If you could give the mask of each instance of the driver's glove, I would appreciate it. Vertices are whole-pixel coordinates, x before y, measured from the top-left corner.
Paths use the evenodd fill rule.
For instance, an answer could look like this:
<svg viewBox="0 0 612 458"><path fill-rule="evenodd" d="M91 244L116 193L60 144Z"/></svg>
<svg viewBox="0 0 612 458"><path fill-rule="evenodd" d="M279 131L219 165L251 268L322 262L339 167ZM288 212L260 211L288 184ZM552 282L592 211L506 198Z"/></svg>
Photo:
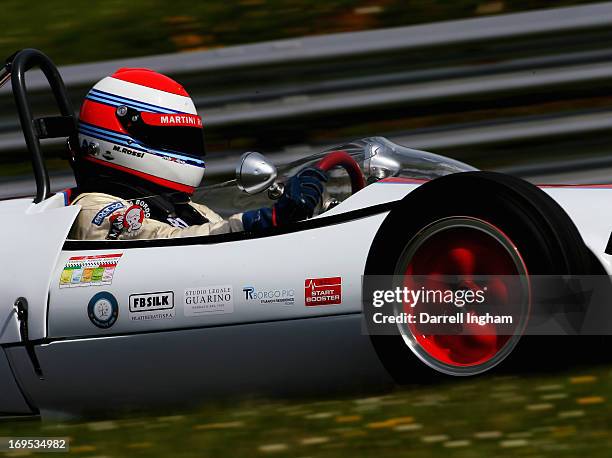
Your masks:
<svg viewBox="0 0 612 458"><path fill-rule="evenodd" d="M324 188L322 184L328 181L327 173L315 167L309 167L301 171L287 182L282 196L272 208L263 208L246 212L241 216L245 231L255 231L306 219L312 217L314 210L321 200Z"/></svg>

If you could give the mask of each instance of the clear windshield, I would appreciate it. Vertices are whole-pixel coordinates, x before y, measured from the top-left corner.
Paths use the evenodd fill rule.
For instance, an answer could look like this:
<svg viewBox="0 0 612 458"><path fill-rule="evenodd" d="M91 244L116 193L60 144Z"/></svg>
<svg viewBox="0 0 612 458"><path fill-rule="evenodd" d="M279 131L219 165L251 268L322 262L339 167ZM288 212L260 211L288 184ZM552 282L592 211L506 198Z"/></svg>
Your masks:
<svg viewBox="0 0 612 458"><path fill-rule="evenodd" d="M334 151L345 151L353 157L361 168L368 184L372 183L384 178L394 177L424 179L431 179L457 172L477 170L466 164L446 157L423 151L408 148L394 143L383 137L368 137L337 146L293 162L278 166L278 181L283 182L305 167L316 165L324 156ZM252 197L238 190L235 179L220 184L199 188L194 195L194 200L209 205L223 216L242 211L272 205L273 201L263 192ZM330 179L327 185L324 201L332 198L341 201L351 194L349 177L342 169L329 171Z"/></svg>

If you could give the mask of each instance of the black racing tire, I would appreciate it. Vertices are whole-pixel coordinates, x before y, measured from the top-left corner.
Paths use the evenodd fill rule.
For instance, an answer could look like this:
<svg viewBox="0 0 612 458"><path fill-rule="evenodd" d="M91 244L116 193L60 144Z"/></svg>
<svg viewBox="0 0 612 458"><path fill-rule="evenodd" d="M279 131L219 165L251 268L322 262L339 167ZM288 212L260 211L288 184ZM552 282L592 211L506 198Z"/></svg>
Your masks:
<svg viewBox="0 0 612 458"><path fill-rule="evenodd" d="M601 268L584 242L572 220L556 201L539 188L519 178L498 173L477 171L452 174L427 182L410 193L391 211L382 224L373 242L366 262L365 275L393 275L402 252L414 237L427 226L444 218L469 217L488 222L503 231L517 248L530 275L586 275L601 272ZM373 346L386 369L400 385L444 377L420 361L399 335L371 335ZM543 336L523 336L500 366L506 370L520 368L528 370L556 366L555 357L561 365L567 356L559 346L551 351L551 342L558 346L559 337ZM563 337L564 342L571 341L570 345L583 337Z"/></svg>

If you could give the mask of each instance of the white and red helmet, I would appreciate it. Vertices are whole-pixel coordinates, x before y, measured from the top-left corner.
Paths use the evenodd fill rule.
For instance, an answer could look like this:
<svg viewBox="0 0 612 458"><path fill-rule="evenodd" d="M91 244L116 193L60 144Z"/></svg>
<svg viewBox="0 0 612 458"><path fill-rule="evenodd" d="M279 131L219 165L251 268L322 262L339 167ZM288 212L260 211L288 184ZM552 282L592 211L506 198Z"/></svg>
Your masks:
<svg viewBox="0 0 612 458"><path fill-rule="evenodd" d="M92 163L132 175L166 188L191 194L200 183L204 172L204 142L202 122L189 95L181 85L170 78L149 69L133 68L122 68L97 83L88 93L82 105L79 117L78 129L81 158Z"/></svg>

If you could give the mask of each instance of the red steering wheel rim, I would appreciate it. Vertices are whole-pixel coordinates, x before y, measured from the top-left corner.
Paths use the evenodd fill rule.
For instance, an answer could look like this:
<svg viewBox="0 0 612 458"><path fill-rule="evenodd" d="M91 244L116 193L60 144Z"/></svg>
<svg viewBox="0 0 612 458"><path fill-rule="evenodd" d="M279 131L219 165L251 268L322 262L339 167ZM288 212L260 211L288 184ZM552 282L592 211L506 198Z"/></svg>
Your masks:
<svg viewBox="0 0 612 458"><path fill-rule="evenodd" d="M358 164L353 157L349 155L346 151L333 151L328 154L318 162L317 167L325 172L327 172L333 168L338 167L342 167L348 174L350 178L352 195L365 187L366 183L365 178Z"/></svg>

